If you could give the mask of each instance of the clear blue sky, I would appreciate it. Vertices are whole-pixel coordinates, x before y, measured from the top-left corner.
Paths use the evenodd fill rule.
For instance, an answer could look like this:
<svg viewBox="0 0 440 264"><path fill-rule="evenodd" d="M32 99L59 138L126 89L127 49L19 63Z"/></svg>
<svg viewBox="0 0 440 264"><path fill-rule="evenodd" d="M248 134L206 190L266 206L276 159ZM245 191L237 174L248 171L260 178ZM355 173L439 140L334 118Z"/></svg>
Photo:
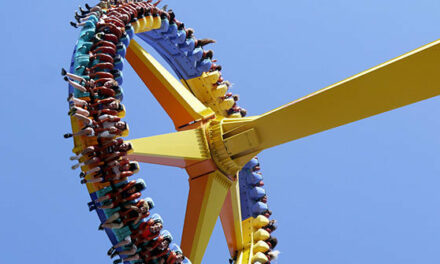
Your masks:
<svg viewBox="0 0 440 264"><path fill-rule="evenodd" d="M260 154L270 206L281 226L275 234L279 239L280 263L317 264L389 264L440 263L440 176L440 97L419 103L280 146ZM2 213L0 235L1 263L110 263L105 253L110 244L105 235L97 231L98 217L87 210L88 193L79 182L78 172L70 171L72 140L64 140L62 136L70 127L67 114L66 87L59 73L61 67L67 67L79 32L68 25L75 8L84 1L4 1L0 10L2 29L2 61L0 74L2 97L0 108L3 118L0 146L1 176L0 209ZM189 1L167 0L168 4L185 24L196 29L196 36L214 38L219 42L212 47L223 69L224 76L235 84L233 92L241 94L240 103L252 114L260 114L435 40L440 37L440 2L424 0L354 1L345 0L287 1ZM148 184L146 195L153 197L158 207L153 211L161 214L177 243L180 239L188 188L184 170L143 164L140 175ZM125 101L132 138L154 135L173 131L172 123L129 66L125 70ZM208 264L227 263L227 250L221 227L217 225L203 262Z"/></svg>

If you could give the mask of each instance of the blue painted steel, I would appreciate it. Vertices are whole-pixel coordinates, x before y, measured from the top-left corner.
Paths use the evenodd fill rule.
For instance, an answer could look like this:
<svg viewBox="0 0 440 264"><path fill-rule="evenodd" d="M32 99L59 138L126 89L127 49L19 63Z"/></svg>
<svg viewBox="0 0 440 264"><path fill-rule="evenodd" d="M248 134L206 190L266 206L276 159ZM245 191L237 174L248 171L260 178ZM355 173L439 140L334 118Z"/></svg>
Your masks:
<svg viewBox="0 0 440 264"><path fill-rule="evenodd" d="M268 208L267 204L262 202L256 202L252 207L252 215L253 217L257 217L258 215L263 214L263 212L267 210Z"/></svg>
<svg viewBox="0 0 440 264"><path fill-rule="evenodd" d="M259 165L258 160L254 158L246 164L243 168L239 173L240 200L241 206L242 220L245 220L251 217L255 217L267 210L268 208L267 204L259 201L263 197L267 194L262 187L257 186L263 178L260 172L253 172L253 168L258 165Z"/></svg>
<svg viewBox="0 0 440 264"><path fill-rule="evenodd" d="M258 184L259 182L263 180L263 177L261 173L255 172L250 173L246 174L246 181L248 185L252 185L254 186Z"/></svg>
<svg viewBox="0 0 440 264"><path fill-rule="evenodd" d="M251 189L250 188L249 194L249 198L253 199L254 200L258 200L265 196L266 194L265 190L263 188L259 187L255 187Z"/></svg>
<svg viewBox="0 0 440 264"><path fill-rule="evenodd" d="M178 30L177 25L174 23L170 25L168 20L164 19L162 22L161 28L137 34L139 37L155 49L161 56L172 68L176 74L181 79L190 79L198 77L202 75L202 73L208 71L212 64L211 60L202 60L203 50L202 48L195 48L195 38L190 38L186 39L186 32L183 30Z"/></svg>

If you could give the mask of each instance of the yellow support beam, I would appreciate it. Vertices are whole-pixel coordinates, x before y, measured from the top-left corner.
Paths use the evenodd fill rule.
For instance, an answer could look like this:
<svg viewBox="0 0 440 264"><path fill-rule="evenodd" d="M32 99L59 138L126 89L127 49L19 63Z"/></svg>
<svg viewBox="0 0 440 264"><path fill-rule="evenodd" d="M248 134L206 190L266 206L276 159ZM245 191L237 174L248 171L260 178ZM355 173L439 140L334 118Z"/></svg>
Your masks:
<svg viewBox="0 0 440 264"><path fill-rule="evenodd" d="M210 159L210 154L204 132L203 128L194 129L144 138L129 140L133 147L134 152L129 154L130 159L142 162L166 165L184 168L198 162L205 160Z"/></svg>
<svg viewBox="0 0 440 264"><path fill-rule="evenodd" d="M187 204L184 227L182 237L181 247L193 264L200 264L202 260L211 235L232 182L224 175L220 171L216 171L205 175L190 179L190 189Z"/></svg>
<svg viewBox="0 0 440 264"><path fill-rule="evenodd" d="M365 118L439 95L440 91L440 40L438 40L363 72L302 98L259 116L242 119L224 119L223 124L223 136L226 148L230 145L232 158L236 159L251 153L257 153L262 150ZM247 160L243 159L239 162L242 166Z"/></svg>
<svg viewBox="0 0 440 264"><path fill-rule="evenodd" d="M244 243L245 247L242 251L242 264L251 264L251 260L253 255L253 222L254 218L252 217L242 221L243 235Z"/></svg>
<svg viewBox="0 0 440 264"><path fill-rule="evenodd" d="M179 130L184 126L194 121L207 120L214 117L215 113L209 108L205 106L187 89L158 62L138 44L135 40L131 40L130 44L127 50L126 57L129 62L134 69L173 121L177 130Z"/></svg>
<svg viewBox="0 0 440 264"><path fill-rule="evenodd" d="M242 218L241 215L240 196L239 185L239 181L237 180L232 183L229 191L224 202L220 215L221 222L228 246L231 257L233 257L236 252L240 250L244 247L243 236L243 231L241 223Z"/></svg>

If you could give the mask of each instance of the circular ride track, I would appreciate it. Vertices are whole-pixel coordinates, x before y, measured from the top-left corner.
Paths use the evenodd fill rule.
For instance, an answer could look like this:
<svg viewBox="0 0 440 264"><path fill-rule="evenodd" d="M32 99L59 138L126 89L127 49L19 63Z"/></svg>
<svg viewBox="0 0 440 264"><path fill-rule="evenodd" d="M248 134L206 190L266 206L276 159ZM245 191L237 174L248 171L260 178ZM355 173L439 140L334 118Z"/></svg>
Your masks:
<svg viewBox="0 0 440 264"><path fill-rule="evenodd" d="M157 214L146 216L139 222L124 216L131 213L128 204L139 208L139 195L125 201L119 192L125 190L129 180L124 177L137 172L138 165L134 161L174 166L187 169L190 187L181 246L182 250L176 245L162 248L157 245L171 236L164 230L143 240L132 242L138 246L137 252L131 243L117 249L122 259L135 259L130 262L160 263L161 258L171 263L179 263L178 256L182 251L194 263L201 263L208 242L218 216L220 216L231 256L238 263L267 263L274 254L269 213L258 162L255 155L265 149L438 95L440 91L433 83L438 83L440 78L434 66L440 55L438 42L430 44L262 115L245 117L245 111L238 106L236 98L228 94L229 83L221 76L221 68L216 65L211 52L202 48L211 42L206 39L200 40L168 11L159 8L150 1L118 5L95 7L81 15L81 32L72 57L69 92L74 98L70 99L71 116L75 155L82 154L80 160L91 199L90 208L96 211L113 246L130 237L132 241L152 220L162 219ZM125 107L111 107L107 103L121 101L123 93L120 89L125 57L173 121L177 132L169 134L126 141L111 141L128 135L128 128L113 127L125 114ZM155 49L171 67L180 80L175 78L132 38L136 35ZM122 142L131 144L133 150L126 153L120 148ZM130 170L122 167L127 156L131 162ZM145 198L151 210L154 203Z"/></svg>

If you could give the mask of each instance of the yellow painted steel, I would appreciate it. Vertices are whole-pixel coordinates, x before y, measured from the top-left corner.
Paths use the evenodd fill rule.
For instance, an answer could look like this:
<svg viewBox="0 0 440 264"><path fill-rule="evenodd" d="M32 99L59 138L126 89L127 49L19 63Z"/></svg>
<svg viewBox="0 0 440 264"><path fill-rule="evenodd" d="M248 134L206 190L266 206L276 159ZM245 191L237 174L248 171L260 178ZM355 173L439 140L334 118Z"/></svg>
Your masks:
<svg viewBox="0 0 440 264"><path fill-rule="evenodd" d="M160 159L182 161L184 165L186 161L202 161L210 158L210 154L204 132L202 128L194 129L167 134L137 139L129 140L133 147L133 152L129 156L134 158L139 157L152 158L156 160Z"/></svg>
<svg viewBox="0 0 440 264"><path fill-rule="evenodd" d="M185 247L186 243L185 239L188 239L188 236L182 235L182 248L186 254L189 254L189 257L193 263L201 263L212 232L214 228L223 204L232 182L226 178L223 174L218 171L202 177L209 177L207 183L199 216L197 220L195 234L193 234L193 240L190 248ZM188 213L185 217L189 217ZM184 228L184 234L185 232L185 226Z"/></svg>
<svg viewBox="0 0 440 264"><path fill-rule="evenodd" d="M141 19L139 19L135 22L132 23L133 28L135 33L136 34L152 30L154 22L153 17L151 14L150 16L146 16Z"/></svg>
<svg viewBox="0 0 440 264"><path fill-rule="evenodd" d="M256 130L254 128L250 128L250 129L244 131L237 134L235 134L223 140L228 153L231 156L242 153L250 149L256 148L259 144L259 140L258 139Z"/></svg>
<svg viewBox="0 0 440 264"><path fill-rule="evenodd" d="M152 29L154 21L153 18L153 16L151 15L147 16L145 16L145 18L147 22L145 26L144 31L148 31Z"/></svg>
<svg viewBox="0 0 440 264"><path fill-rule="evenodd" d="M192 91L197 98L203 103L211 108L216 114L224 117L237 118L241 117L240 113L234 113L229 115L227 110L231 108L236 102L231 98L223 98L228 90L227 84L222 84L218 85L217 82L220 76L220 71L214 71L212 72L204 72L201 76L186 80L182 79L181 81L188 89Z"/></svg>
<svg viewBox="0 0 440 264"><path fill-rule="evenodd" d="M254 230L253 225L253 221L254 219L255 218L251 217L243 221L242 220L243 235L244 247L242 251L243 256L242 260L242 264L250 264L253 254L253 232Z"/></svg>
<svg viewBox="0 0 440 264"><path fill-rule="evenodd" d="M269 251L270 248L268 244L261 240L256 242L255 242L252 248L253 248L253 250L254 254L258 252L264 252L262 253Z"/></svg>
<svg viewBox="0 0 440 264"><path fill-rule="evenodd" d="M269 222L270 222L268 218L262 215L258 215L254 220L253 226L258 229L263 227L269 224Z"/></svg>
<svg viewBox="0 0 440 264"><path fill-rule="evenodd" d="M146 28L147 22L147 21L146 17L139 19L136 21L140 24L137 25L139 25L137 29L134 29L134 32L137 33L141 32L142 30Z"/></svg>
<svg viewBox="0 0 440 264"><path fill-rule="evenodd" d="M140 25L141 27L141 24L139 20L135 20L137 21L131 23L131 24L133 27L135 33L139 32L140 28L141 29Z"/></svg>
<svg viewBox="0 0 440 264"><path fill-rule="evenodd" d="M220 217L226 239L231 256L234 256L235 253L240 250L244 247L243 238L243 232L241 224L242 217L241 216L240 191L239 190L239 181L237 177L237 180L232 182L231 187L222 209Z"/></svg>
<svg viewBox="0 0 440 264"><path fill-rule="evenodd" d="M153 17L153 20L152 29L159 29L161 26L161 18L160 16L157 16Z"/></svg>
<svg viewBox="0 0 440 264"><path fill-rule="evenodd" d="M267 231L263 229L259 229L255 231L253 235L254 236L254 240L256 240L253 242L260 240L266 240L270 237L270 233Z"/></svg>
<svg viewBox="0 0 440 264"><path fill-rule="evenodd" d="M220 74L218 71L204 73L203 72L201 76L190 79L184 80L180 80L187 88L191 90L200 101L211 108L218 114L226 116L226 111L222 111L219 104L218 98L224 95L227 89L217 89L216 83L220 76Z"/></svg>
<svg viewBox="0 0 440 264"><path fill-rule="evenodd" d="M260 252L258 252L252 257L251 262L253 263L257 262L262 263L266 263L268 262L268 258L267 257L264 253Z"/></svg>
<svg viewBox="0 0 440 264"><path fill-rule="evenodd" d="M205 106L157 61L148 53L135 41L131 40L130 45L127 51L127 58L130 63L138 74L147 85L150 90L174 122L177 128L188 123L188 122L196 120L204 120L214 117L214 112Z"/></svg>
<svg viewBox="0 0 440 264"><path fill-rule="evenodd" d="M241 211L240 192L239 187L239 183L238 179L232 183L231 188L231 198L233 213L233 217L235 229L235 238L237 246L237 250L242 248L244 247L243 234L243 229L241 223L242 218Z"/></svg>
<svg viewBox="0 0 440 264"><path fill-rule="evenodd" d="M368 70L283 106L262 115L243 119L224 119L222 136L227 148L234 148L230 153L238 168L243 166L252 156L265 149L368 117L436 96L440 94L440 41L436 41Z"/></svg>
<svg viewBox="0 0 440 264"><path fill-rule="evenodd" d="M79 137L75 137L73 138L74 142L74 147L72 150L73 153L78 154L86 147L80 139L79 141ZM77 118L73 117L71 117L71 122L72 132L75 133L79 131L80 129L80 124Z"/></svg>
<svg viewBox="0 0 440 264"><path fill-rule="evenodd" d="M266 230L259 229L269 223L269 219L261 215L260 214L257 218L251 217L241 222L242 227L244 232L243 231L244 246L239 252L238 256L241 256L240 262L238 261L235 263L240 264L250 264L258 260L262 260L258 252L265 252L269 250L269 246L263 241L271 236Z"/></svg>
<svg viewBox="0 0 440 264"><path fill-rule="evenodd" d="M243 257L244 253L243 255L243 250L241 250L237 252L237 257L235 262L233 263L238 264L242 264L243 262Z"/></svg>

